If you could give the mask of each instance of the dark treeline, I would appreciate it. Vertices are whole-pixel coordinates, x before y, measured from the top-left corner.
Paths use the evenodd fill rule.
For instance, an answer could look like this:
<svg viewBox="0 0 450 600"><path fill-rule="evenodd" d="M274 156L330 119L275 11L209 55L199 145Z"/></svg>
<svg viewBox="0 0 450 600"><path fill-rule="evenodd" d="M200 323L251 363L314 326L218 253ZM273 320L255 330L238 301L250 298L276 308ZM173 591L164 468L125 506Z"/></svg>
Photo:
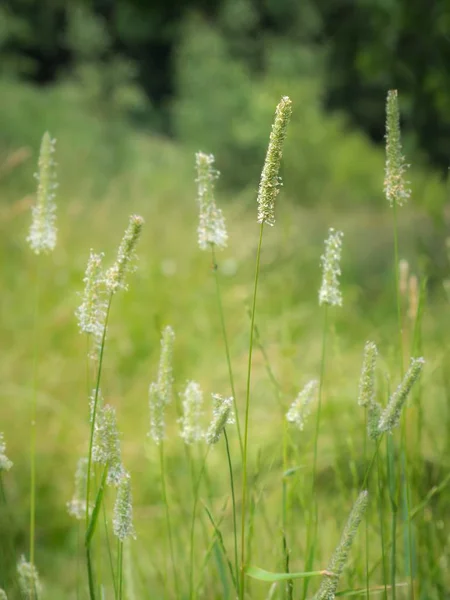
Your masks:
<svg viewBox="0 0 450 600"><path fill-rule="evenodd" d="M240 61L256 76L265 71L266 48L274 39L279 40L294 52L300 47L309 49L313 68L321 71L324 84L324 103L330 109L342 109L377 142L383 139L384 92L391 87L400 89L405 130L433 164L443 170L447 170L450 153L450 78L447 71L450 60L450 3L445 0L72 0L4 0L0 6L0 71L3 76L14 76L41 84L57 82L81 64L96 64L110 69L111 77L125 74L145 93L163 131L171 133L171 117L167 107L176 92L176 75L175 58L185 22L194 14L198 14L221 33L233 58ZM108 82L106 78L104 93L108 96Z"/></svg>

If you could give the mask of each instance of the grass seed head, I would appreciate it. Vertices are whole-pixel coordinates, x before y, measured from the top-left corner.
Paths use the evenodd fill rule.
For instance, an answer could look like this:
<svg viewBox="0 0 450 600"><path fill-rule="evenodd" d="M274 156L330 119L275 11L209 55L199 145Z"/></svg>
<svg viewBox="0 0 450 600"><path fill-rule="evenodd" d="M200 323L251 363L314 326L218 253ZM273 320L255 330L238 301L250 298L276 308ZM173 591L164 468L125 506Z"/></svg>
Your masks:
<svg viewBox="0 0 450 600"><path fill-rule="evenodd" d="M114 507L113 526L114 535L122 542L129 537L135 538L136 536L133 524L133 513L131 487L131 479L129 473L123 472L118 482L116 499Z"/></svg>
<svg viewBox="0 0 450 600"><path fill-rule="evenodd" d="M4 440L4 435L0 431L0 473L4 471L9 471L13 465L13 464L8 458L6 455L6 444Z"/></svg>
<svg viewBox="0 0 450 600"><path fill-rule="evenodd" d="M93 462L108 466L108 472L106 481L110 485L118 485L120 481L124 471L122 463L119 433L117 428L116 415L115 409L111 405L106 405L97 412L95 424L92 457Z"/></svg>
<svg viewBox="0 0 450 600"><path fill-rule="evenodd" d="M322 581L318 590L313 600L334 600L339 581L348 558L349 553L360 523L366 510L368 502L368 491L362 491L359 495L352 509L344 529L339 543L335 550L326 569L333 575L326 575Z"/></svg>
<svg viewBox="0 0 450 600"><path fill-rule="evenodd" d="M201 421L203 414L203 394L199 384L193 381L189 381L184 391L181 395L182 400L183 414L179 421L181 425L181 430L180 434L186 444L192 444L204 439L204 433L201 425Z"/></svg>
<svg viewBox="0 0 450 600"><path fill-rule="evenodd" d="M273 226L275 222L275 201L282 184L279 174L284 143L286 137L288 124L290 120L292 112L292 103L289 97L286 96L281 98L276 110L268 147L260 181L257 200L258 204L258 223L264 223Z"/></svg>
<svg viewBox="0 0 450 600"><path fill-rule="evenodd" d="M390 90L387 95L386 108L386 159L385 168L384 191L387 199L391 207L404 205L410 197L411 193L409 187L409 182L405 180L404 176L406 171L409 166L405 163L405 159L402 153L401 135L400 128L400 120L397 90Z"/></svg>
<svg viewBox="0 0 450 600"><path fill-rule="evenodd" d="M378 427L380 433L391 433L393 429L399 425L402 409L405 404L412 387L418 379L422 371L425 361L421 356L420 358L411 358L410 365L402 381L390 398L388 403L379 420Z"/></svg>
<svg viewBox="0 0 450 600"><path fill-rule="evenodd" d="M38 573L36 567L32 564L26 561L24 556L22 556L19 561L17 568L19 588L24 599L29 600L33 599L37 600L42 591Z"/></svg>
<svg viewBox="0 0 450 600"><path fill-rule="evenodd" d="M310 413L311 402L315 399L318 386L318 380L311 380L299 393L297 397L287 412L286 417L289 422L295 424L300 431L303 431L306 420Z"/></svg>
<svg viewBox="0 0 450 600"><path fill-rule="evenodd" d="M198 243L201 250L208 250L213 246L217 248L224 248L227 244L228 235L226 230L225 221L222 211L217 207L214 193L215 181L219 178L219 173L214 167L214 156L199 151L196 155L196 161L198 194L199 212Z"/></svg>
<svg viewBox="0 0 450 600"><path fill-rule="evenodd" d="M106 288L111 294L115 293L120 289L127 290L127 284L125 280L126 274L135 270L134 263L136 259L136 254L135 249L143 227L144 220L141 216L135 215L130 216L129 224L120 243L115 263L110 268L106 273L105 280Z"/></svg>
<svg viewBox="0 0 450 600"><path fill-rule="evenodd" d="M35 176L38 182L37 197L35 205L32 208L32 222L27 240L33 252L38 255L42 253L47 254L53 251L56 245L57 236L56 221L56 214L55 191L57 187L56 178L56 164L53 157L55 150L55 140L51 138L50 134L46 132L43 137L41 142L38 166L38 171Z"/></svg>
<svg viewBox="0 0 450 600"><path fill-rule="evenodd" d="M339 277L341 273L340 265L343 233L330 228L328 237L325 243L325 253L321 256L321 261L323 273L322 284L319 293L319 305L325 304L333 306L342 306L342 296L339 284Z"/></svg>
<svg viewBox="0 0 450 600"><path fill-rule="evenodd" d="M205 437L207 445L217 444L220 439L222 433L227 425L235 424L235 420L233 408L233 398L229 397L225 398L217 394L211 394L214 402L213 417Z"/></svg>

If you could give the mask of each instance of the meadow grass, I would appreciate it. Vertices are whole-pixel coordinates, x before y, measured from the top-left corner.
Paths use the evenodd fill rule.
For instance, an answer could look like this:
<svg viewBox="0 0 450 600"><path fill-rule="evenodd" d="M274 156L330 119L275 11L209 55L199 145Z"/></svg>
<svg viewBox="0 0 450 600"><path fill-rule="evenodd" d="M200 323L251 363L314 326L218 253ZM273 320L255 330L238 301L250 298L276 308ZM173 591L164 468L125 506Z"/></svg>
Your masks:
<svg viewBox="0 0 450 600"><path fill-rule="evenodd" d="M380 190L380 206L373 210L301 209L279 194L274 228L257 224L255 194L246 191L232 204L221 203L228 231L228 248L201 254L196 244L197 212L194 158L164 141L135 138L137 163L113 180L101 198L88 194L89 179L73 193L63 171L74 182L69 145L58 139L63 147L59 169L58 244L40 273L39 346L36 391L36 528L34 561L43 585L42 598L245 598L324 598L334 592L334 576L343 569L338 589L348 593L360 590L362 597L443 598L450 584L447 568L450 550L444 522L449 500L448 423L448 357L444 333L449 321L445 295L430 287L414 312L411 293L401 296L398 268L400 256L418 266L415 233L419 219L411 205L398 210L398 251L393 258L392 213ZM29 560L29 460L23 442L29 435L29 383L33 362L31 285L35 260L25 243L29 203L10 195L15 186L5 185L7 208L2 212L3 297L2 341L8 349L1 366L5 399L0 410L7 455L15 465L0 472L2 487L0 584L11 598L19 597L16 564L22 554ZM90 248L104 252L107 266L114 262L117 243L130 214L142 214L145 224L137 250L137 271L128 276L129 291L116 295L111 303L101 369L95 361L90 369L97 376L96 399L102 398L116 409L123 463L132 477L134 527L138 539L112 541L115 490L101 484L102 466L93 470L87 498L106 519L90 526L92 514L87 510L92 580L88 587L83 531L64 509L73 494L73 477L79 456L88 457L90 384L86 381L86 341L78 332L74 314ZM366 412L357 406L363 347L368 339L376 341L379 356L374 376L376 400L384 407L402 378L399 362L399 329L406 366L410 356L426 355L426 366L402 413L402 427L381 441L366 438ZM244 435L242 453L237 426L227 425L224 435L206 450L203 443L185 444L180 436L181 396L187 380L199 382L205 400L202 426L206 428L212 412L211 392L234 397ZM148 388L158 369L161 333L168 324L174 331L172 402L164 401L165 440L158 445L149 435ZM342 308L318 308L323 242L330 226L345 232L341 265ZM313 400L302 430L286 420L286 414L301 389L312 379L319 379L319 399ZM369 491L364 528L357 532L351 506L366 487ZM348 550L347 567L333 553L336 547ZM318 573L303 586L304 571ZM87 177L96 177L85 162ZM254 263L257 254L257 299Z"/></svg>

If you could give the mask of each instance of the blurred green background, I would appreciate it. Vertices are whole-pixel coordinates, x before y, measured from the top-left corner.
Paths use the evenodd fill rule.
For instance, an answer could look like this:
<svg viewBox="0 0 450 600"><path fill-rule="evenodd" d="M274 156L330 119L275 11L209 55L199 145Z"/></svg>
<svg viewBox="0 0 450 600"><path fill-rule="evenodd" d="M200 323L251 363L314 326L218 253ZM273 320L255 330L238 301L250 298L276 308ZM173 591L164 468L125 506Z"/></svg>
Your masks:
<svg viewBox="0 0 450 600"><path fill-rule="evenodd" d="M450 414L449 306L443 283L450 275L445 242L450 226L447 177L450 148L450 8L447 1L393 0L266 0L120 1L4 0L0 6L0 128L1 386L0 423L15 468L2 479L7 502L0 515L0 583L14 592L13 564L28 545L28 433L33 344L33 300L37 262L26 245L40 139L46 129L57 139L59 239L57 249L39 268L43 281L39 331L38 512L37 563L49 598L76 598L77 531L66 512L77 458L86 451L88 409L84 339L78 333L74 315L89 249L104 251L111 262L130 213L141 213L147 222L138 251L140 262L127 294L118 297L113 308L105 366L104 396L117 407L126 462L134 480L138 540L132 550L137 598L162 598L161 572L167 567L163 549L154 547L163 534L157 456L148 439L147 387L156 374L161 327L170 322L177 334L175 375L177 392L188 378L198 380L206 392L228 393L228 382L209 256L201 253L196 246L197 216L194 151L213 152L221 174L217 194L229 227L230 244L218 258L238 392L243 400L250 300L257 238L256 193L275 107L281 95L290 95L294 108L282 165L283 187L277 208L277 225L265 233L257 324L266 353L282 391L269 386L263 353L256 352L251 437L255 500L259 507L253 562L264 568L281 568L281 544L274 546L280 519L281 430L285 408L308 379L318 375L322 317L317 305L322 247L329 225L344 230L343 274L344 308L333 313L319 464L322 486L320 559L326 562L349 510L360 470L364 415L354 412L362 351L366 339L375 339L383 356L379 376L381 393L398 382L392 217L383 194L385 97L388 88L398 88L412 200L400 213L400 253L427 291L420 344L427 361L422 392L412 405L412 441L420 418L423 428L413 461L413 501L417 504L448 475ZM420 521L416 533L421 598L448 598L450 553L448 533L449 491L439 494ZM189 511L184 494L190 485L183 447L177 435L177 406L170 415L168 452L171 502L182 533ZM228 493L223 448L210 456L215 510L220 513ZM293 570L302 570L305 546L303 506L298 507L290 538ZM291 488L294 499L307 484L312 452L312 431L291 442L302 448L304 464ZM205 577L204 598L226 598L214 569ZM360 586L364 557L355 549L346 587ZM176 547L182 573L187 564L181 532ZM266 598L267 586L254 584L252 598ZM406 324L407 344L412 344L413 324ZM380 553L374 524L374 558ZM229 505L224 511L229 529ZM400 564L400 580L407 568Z"/></svg>

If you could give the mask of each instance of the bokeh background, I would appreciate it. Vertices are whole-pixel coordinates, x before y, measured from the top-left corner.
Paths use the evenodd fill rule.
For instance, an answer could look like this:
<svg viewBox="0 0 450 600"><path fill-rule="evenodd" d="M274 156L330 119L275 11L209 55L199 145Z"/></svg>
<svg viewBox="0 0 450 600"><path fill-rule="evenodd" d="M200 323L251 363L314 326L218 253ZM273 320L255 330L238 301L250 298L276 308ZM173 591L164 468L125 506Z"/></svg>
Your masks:
<svg viewBox="0 0 450 600"><path fill-rule="evenodd" d="M77 598L77 529L66 513L77 457L86 451L87 423L86 341L78 333L74 314L90 247L112 259L130 213L141 213L147 222L138 252L140 259L128 293L118 297L113 309L105 365L104 396L116 406L123 435L123 453L135 482L136 524L139 536L133 551L134 578L138 598L162 598L162 573L168 564L158 543L163 530L156 451L148 441L147 387L156 374L161 328L170 322L176 332L175 368L177 393L188 379L198 380L206 392L227 393L228 381L209 255L200 253L196 244L197 215L194 156L198 150L214 154L221 174L216 194L227 219L231 243L218 258L239 396L244 392L250 297L257 240L256 193L275 107L281 95L290 95L294 108L282 165L283 187L277 208L277 225L265 235L257 323L262 347L255 353L254 404L251 426L255 503L263 507L255 527L260 533L251 556L257 565L275 570L281 563L281 546L273 543L279 527L281 436L284 410L307 380L317 375L320 361L322 317L317 305L322 247L329 225L344 230L343 275L344 308L333 313L320 460L322 495L321 557L329 556L349 509L362 465L363 415L354 412L362 350L366 339L375 339L383 356L379 375L381 395L398 382L392 217L383 194L385 97L388 89L399 89L404 149L412 191L411 202L399 212L400 252L425 293L419 345L428 362L423 379L427 394L412 406L411 445L415 451L413 496L416 504L448 475L450 416L449 306L444 283L450 276L446 239L449 234L448 170L450 151L450 6L445 0L190 0L71 0L4 0L0 5L0 210L1 299L0 424L15 468L3 478L6 505L0 516L1 584L13 590L15 557L27 551L29 398L32 378L34 291L39 271L41 294L39 329L38 462L38 565L49 598ZM40 139L47 129L57 141L59 242L56 251L39 265L26 244ZM444 491L422 517L416 538L421 598L448 598L450 549L448 522L449 494ZM170 500L183 532L189 508L184 502L190 476L177 430L177 402L169 421ZM224 456L219 450L210 457L215 506L220 514L228 493ZM304 555L304 508L299 503L292 529L293 569L302 570ZM312 454L312 432L293 442L304 448L304 463L293 486L294 497L306 482ZM213 567L205 578L205 598L226 597ZM357 552L346 581L349 587L361 584L362 555ZM406 344L413 344L415 323L405 318ZM253 598L266 597L267 586L253 584ZM180 565L187 565L181 533L177 549ZM267 373L267 362L280 387L273 388Z"/></svg>

